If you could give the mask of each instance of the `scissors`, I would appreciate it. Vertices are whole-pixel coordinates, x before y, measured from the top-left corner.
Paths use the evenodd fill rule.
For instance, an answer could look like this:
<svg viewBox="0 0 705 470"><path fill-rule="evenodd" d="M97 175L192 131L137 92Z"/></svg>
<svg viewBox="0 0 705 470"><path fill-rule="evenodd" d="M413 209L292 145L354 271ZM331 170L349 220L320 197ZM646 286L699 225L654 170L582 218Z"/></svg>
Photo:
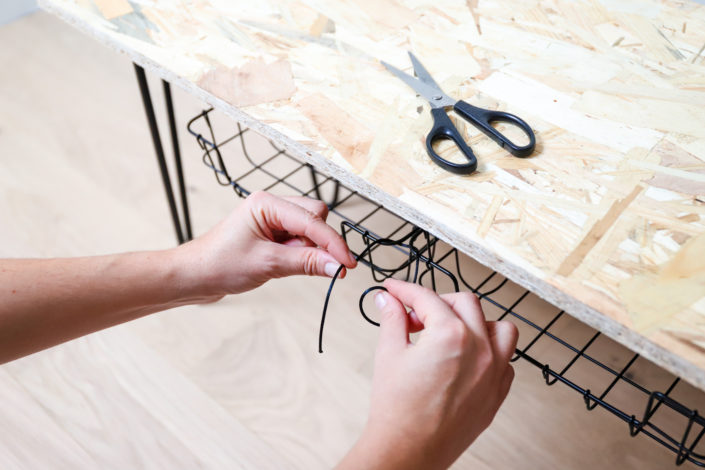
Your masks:
<svg viewBox="0 0 705 470"><path fill-rule="evenodd" d="M473 152L448 116L447 111L450 107L465 120L472 124L510 153L517 157L529 157L535 148L535 136L530 126L518 116L505 112L483 109L472 105L462 100L456 100L445 94L429 73L420 62L412 53L408 51L417 79L383 61L381 63L393 74L409 86L430 103L433 120L433 126L426 138L426 149L430 158L441 167L451 172L459 174L469 174L476 170L477 160ZM433 148L433 143L443 139L452 140L467 160L467 163L455 163L447 160L438 155ZM490 124L494 122L507 122L517 126L529 137L529 143L524 146L516 145Z"/></svg>

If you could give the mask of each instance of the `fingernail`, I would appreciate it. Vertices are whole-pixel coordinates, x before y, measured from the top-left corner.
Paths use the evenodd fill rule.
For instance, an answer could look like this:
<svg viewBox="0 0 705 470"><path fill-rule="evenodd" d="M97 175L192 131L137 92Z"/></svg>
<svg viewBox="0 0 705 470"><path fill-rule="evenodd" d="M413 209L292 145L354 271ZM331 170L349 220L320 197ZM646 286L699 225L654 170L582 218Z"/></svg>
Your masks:
<svg viewBox="0 0 705 470"><path fill-rule="evenodd" d="M349 257L353 263L353 265L356 265L357 262L356 257L350 250L349 252Z"/></svg>
<svg viewBox="0 0 705 470"><path fill-rule="evenodd" d="M382 292L378 292L375 296L375 303L376 307L380 310L383 309L387 302L385 296L386 295Z"/></svg>
<svg viewBox="0 0 705 470"><path fill-rule="evenodd" d="M325 264L324 269L325 274L330 277L334 277L339 267L340 266L336 263L330 262Z"/></svg>

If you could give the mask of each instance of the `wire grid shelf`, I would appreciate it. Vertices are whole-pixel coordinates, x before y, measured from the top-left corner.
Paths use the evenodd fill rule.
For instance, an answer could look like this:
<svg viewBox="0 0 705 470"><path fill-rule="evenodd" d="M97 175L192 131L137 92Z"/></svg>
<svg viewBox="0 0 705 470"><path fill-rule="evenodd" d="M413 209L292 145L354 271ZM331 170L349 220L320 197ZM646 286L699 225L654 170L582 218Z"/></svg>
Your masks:
<svg viewBox="0 0 705 470"><path fill-rule="evenodd" d="M261 155L253 156L248 148L247 133L252 132L238 123L236 132L218 141L208 108L188 122L188 130L203 151L202 161L213 171L218 184L232 188L239 197L246 197L253 190L282 190L289 194L313 197L325 201L331 212L341 218L341 233L362 264L368 267L375 283L392 276L421 284L438 292L458 292L462 287L479 295L488 319L513 321L520 330L519 344L512 359L535 367L547 385L552 386L559 382L580 395L587 410L602 408L624 422L631 436L646 435L674 453L676 466L688 462L705 468L705 445L701 442L705 431L705 419L683 401L703 400L703 394L674 376L554 307L541 309L541 314L527 315L528 305L538 300L536 296L518 286L499 274L481 266L451 246L318 171L273 144ZM249 166L243 170L243 162L226 162L226 157L236 145ZM363 310L363 301L366 293L378 287L366 290L360 299L360 311L367 321L375 323ZM378 230L372 228L380 218L387 222Z"/></svg>

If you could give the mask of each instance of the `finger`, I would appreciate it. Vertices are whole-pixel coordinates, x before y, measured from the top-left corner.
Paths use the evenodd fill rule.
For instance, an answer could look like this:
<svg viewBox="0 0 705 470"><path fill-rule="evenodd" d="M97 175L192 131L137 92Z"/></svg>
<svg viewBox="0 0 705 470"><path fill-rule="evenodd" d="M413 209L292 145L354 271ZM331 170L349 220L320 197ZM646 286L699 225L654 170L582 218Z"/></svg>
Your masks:
<svg viewBox="0 0 705 470"><path fill-rule="evenodd" d="M319 216L294 203L262 192L253 193L250 197L254 206L253 215L256 219L263 218L262 222L270 231L277 230L284 230L294 235L307 237L319 246L330 253L339 263L351 268L355 267L356 261L342 237Z"/></svg>
<svg viewBox="0 0 705 470"><path fill-rule="evenodd" d="M341 265L331 254L319 248L311 247L294 247L282 245L273 245L272 254L273 260L270 267L272 277L282 277L294 275L304 275L332 277L336 274ZM342 279L346 274L346 270L344 266L338 277Z"/></svg>
<svg viewBox="0 0 705 470"><path fill-rule="evenodd" d="M375 296L375 304L380 313L380 333L378 345L378 353L382 355L399 351L409 344L409 324L406 310L399 300L388 293L380 290Z"/></svg>
<svg viewBox="0 0 705 470"><path fill-rule="evenodd" d="M409 328L410 333L415 333L420 331L424 329L424 325L419 319L414 310L411 310L408 312Z"/></svg>
<svg viewBox="0 0 705 470"><path fill-rule="evenodd" d="M314 247L318 246L306 237L291 237L287 239L282 239L282 241L279 241L280 244L292 247Z"/></svg>
<svg viewBox="0 0 705 470"><path fill-rule="evenodd" d="M326 220L329 213L329 210L326 204L322 201L308 197L302 196L288 196L281 198L298 205L322 218L324 220Z"/></svg>
<svg viewBox="0 0 705 470"><path fill-rule="evenodd" d="M512 383L515 376L515 372L512 366L508 365L506 370L501 380L499 388L499 393L497 394L498 400L499 398L498 406L502 404L506 398L509 392Z"/></svg>
<svg viewBox="0 0 705 470"><path fill-rule="evenodd" d="M419 321L424 325L425 329L452 321L457 321L458 318L449 306L434 292L422 286L390 278L384 281L384 286L390 294L398 299L404 304L413 309Z"/></svg>
<svg viewBox="0 0 705 470"><path fill-rule="evenodd" d="M486 323L489 336L489 340L496 357L504 363L508 363L515 351L518 339L518 329L512 322L504 320L505 321L491 321Z"/></svg>
<svg viewBox="0 0 705 470"><path fill-rule="evenodd" d="M462 292L458 293L444 294L440 296L455 312L466 324L472 331L485 337L488 336L485 317L478 297L472 293L468 292Z"/></svg>

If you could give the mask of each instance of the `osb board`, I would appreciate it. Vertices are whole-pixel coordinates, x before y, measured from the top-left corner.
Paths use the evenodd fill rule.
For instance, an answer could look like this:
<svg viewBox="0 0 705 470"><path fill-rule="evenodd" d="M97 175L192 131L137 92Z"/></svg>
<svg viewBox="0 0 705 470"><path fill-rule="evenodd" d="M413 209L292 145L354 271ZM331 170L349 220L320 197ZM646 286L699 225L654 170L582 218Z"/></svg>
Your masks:
<svg viewBox="0 0 705 470"><path fill-rule="evenodd" d="M655 1L491 1L297 0L270 2L199 1L45 0L44 7L236 118L358 190L698 386L705 386L705 6L697 2ZM470 176L451 175L431 163L422 144L431 123L426 103L379 65L382 59L409 71L408 50L414 51L448 93L480 106L514 112L529 122L537 133L538 149L530 159L516 159L473 132L468 135L479 158L478 171Z"/></svg>

